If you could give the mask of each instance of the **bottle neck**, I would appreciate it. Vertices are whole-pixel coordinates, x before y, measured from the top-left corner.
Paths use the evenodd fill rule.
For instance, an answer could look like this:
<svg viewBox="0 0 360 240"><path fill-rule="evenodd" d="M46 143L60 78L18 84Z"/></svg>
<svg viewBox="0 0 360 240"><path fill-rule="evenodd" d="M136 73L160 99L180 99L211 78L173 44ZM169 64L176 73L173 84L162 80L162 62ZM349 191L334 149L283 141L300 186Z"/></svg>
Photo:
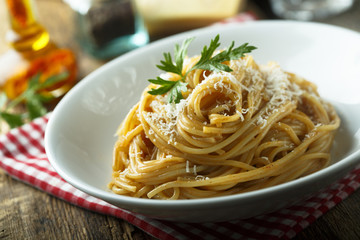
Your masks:
<svg viewBox="0 0 360 240"><path fill-rule="evenodd" d="M7 40L15 50L23 54L26 58L30 58L33 56L38 55L38 53L43 51L51 45L50 40L49 34L43 26L39 24L35 15L35 6L33 0L6 0L8 11L10 26L11 28L7 35Z"/></svg>
<svg viewBox="0 0 360 240"><path fill-rule="evenodd" d="M11 28L15 31L22 31L32 26L32 25L37 23L35 14L34 13L34 6L31 0L6 0L7 5L8 9L10 24Z"/></svg>

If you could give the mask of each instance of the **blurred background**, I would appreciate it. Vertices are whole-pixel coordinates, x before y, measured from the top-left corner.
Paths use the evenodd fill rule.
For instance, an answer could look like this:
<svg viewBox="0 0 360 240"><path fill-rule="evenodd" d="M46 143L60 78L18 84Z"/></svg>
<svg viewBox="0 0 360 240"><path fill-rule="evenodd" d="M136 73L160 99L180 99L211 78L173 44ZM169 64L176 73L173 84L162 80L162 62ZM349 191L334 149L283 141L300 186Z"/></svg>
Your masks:
<svg viewBox="0 0 360 240"><path fill-rule="evenodd" d="M58 74L65 69L69 77L48 92L55 97L61 96L77 82L94 70L115 57L156 40L180 32L206 26L223 21L253 21L265 19L290 19L300 21L309 21L322 22L348 28L360 32L360 0L221 0L89 0L1 0L0 5L0 89L6 92L11 99L20 94L27 80L38 71L46 72L44 79L54 74ZM24 49L25 43L30 44L28 49ZM56 69L52 66L54 62L58 62ZM41 34L41 42L37 42ZM52 65L50 70L46 65ZM11 82L5 88L6 82ZM49 53L56 53L49 57ZM36 60L38 64L31 64Z"/></svg>

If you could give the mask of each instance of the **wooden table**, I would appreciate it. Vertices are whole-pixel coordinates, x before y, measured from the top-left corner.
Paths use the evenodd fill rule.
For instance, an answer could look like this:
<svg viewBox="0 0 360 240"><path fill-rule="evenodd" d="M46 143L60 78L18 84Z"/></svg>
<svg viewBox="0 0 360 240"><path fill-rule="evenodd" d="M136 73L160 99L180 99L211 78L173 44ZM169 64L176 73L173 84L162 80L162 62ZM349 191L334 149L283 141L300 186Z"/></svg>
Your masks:
<svg viewBox="0 0 360 240"><path fill-rule="evenodd" d="M95 213L79 208L11 178L0 168L0 239L131 239L153 239L152 237L123 220ZM360 190L358 190L303 231L294 239L360 239ZM49 31L53 39L61 46L71 48L76 52L79 62L79 80L106 62L97 60L82 51L73 39L74 29L71 20L72 10L60 0L36 0L41 21ZM360 2L357 2L354 8L349 12L327 20L325 22L346 27L360 32ZM0 54L4 53L7 48L4 37L7 28L6 24L7 20L4 1L0 1ZM266 11L260 10L255 7L255 11L262 17L272 17Z"/></svg>

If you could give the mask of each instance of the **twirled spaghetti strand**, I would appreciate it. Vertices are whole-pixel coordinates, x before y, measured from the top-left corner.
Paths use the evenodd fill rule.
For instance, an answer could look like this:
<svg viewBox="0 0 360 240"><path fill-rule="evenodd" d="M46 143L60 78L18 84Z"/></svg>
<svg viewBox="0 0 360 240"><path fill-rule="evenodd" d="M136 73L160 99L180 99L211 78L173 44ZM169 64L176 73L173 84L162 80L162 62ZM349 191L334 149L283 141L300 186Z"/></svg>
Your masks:
<svg viewBox="0 0 360 240"><path fill-rule="evenodd" d="M340 120L332 106L320 98L313 84L293 74L284 72L275 64L271 63L265 66L258 66L250 55L240 59L227 62L233 71L229 73L194 70L187 75L188 91L184 93L185 98L178 104L170 104L166 102L166 96L155 96L147 93L154 85L149 86L143 93L139 102L132 109L119 127L117 133L119 137L114 147L113 170L113 177L109 186L115 193L134 197L164 199L187 199L220 196L255 190L280 184L312 173L327 166L331 160L329 152L333 141L335 131L339 126ZM198 57L187 60L184 70L189 69L197 61ZM177 78L169 74L169 80Z"/></svg>

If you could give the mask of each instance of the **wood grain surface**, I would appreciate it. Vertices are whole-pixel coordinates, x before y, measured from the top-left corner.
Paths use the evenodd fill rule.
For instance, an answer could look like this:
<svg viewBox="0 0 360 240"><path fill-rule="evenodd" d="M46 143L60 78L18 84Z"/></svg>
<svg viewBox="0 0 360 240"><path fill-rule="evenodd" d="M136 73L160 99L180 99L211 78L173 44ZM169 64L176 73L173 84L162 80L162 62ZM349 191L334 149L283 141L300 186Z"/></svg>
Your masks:
<svg viewBox="0 0 360 240"><path fill-rule="evenodd" d="M34 188L10 177L0 168L0 240L25 239L135 239L140 240L154 238L123 220L95 213L72 205ZM296 236L295 240L308 239L360 239L360 190L358 190ZM106 62L95 59L83 52L74 39L74 28L72 22L72 13L70 8L60 0L36 0L41 21L49 31L53 39L61 46L73 49L77 54L79 66L79 80ZM353 9L346 13L324 21L328 23L346 27L360 32L360 4L358 0ZM0 1L0 54L4 53L7 48L4 36L8 27L6 23L7 19L4 1ZM255 7L261 16L266 16L266 8L263 12Z"/></svg>
<svg viewBox="0 0 360 240"><path fill-rule="evenodd" d="M67 203L21 182L13 179L7 175L1 168L0 171L0 239L60 239L132 239L136 240L149 239L154 239L147 234L124 221L111 217L92 212Z"/></svg>

